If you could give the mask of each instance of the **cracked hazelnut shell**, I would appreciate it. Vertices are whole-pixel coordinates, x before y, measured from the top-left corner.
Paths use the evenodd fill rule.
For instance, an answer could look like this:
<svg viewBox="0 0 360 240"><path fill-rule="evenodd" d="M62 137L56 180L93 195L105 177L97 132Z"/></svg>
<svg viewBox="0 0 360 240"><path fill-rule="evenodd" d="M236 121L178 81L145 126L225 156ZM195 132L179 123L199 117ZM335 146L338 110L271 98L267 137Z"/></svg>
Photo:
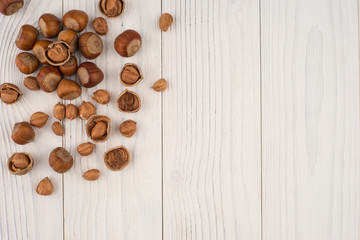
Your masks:
<svg viewBox="0 0 360 240"><path fill-rule="evenodd" d="M138 65L137 65L133 63L129 63L125 64L120 73L120 80L123 85L128 87L132 87L138 84L143 78L143 76L141 70Z"/></svg>
<svg viewBox="0 0 360 240"><path fill-rule="evenodd" d="M107 116L101 115L92 115L88 120L85 127L87 135L87 136L95 142L103 142L107 140L109 136L110 132L111 120Z"/></svg>
<svg viewBox="0 0 360 240"><path fill-rule="evenodd" d="M48 45L47 49L45 51L45 58L48 63L53 66L60 66L65 64L70 58L70 48L69 46L66 42L62 41L57 41L59 42L54 42Z"/></svg>
<svg viewBox="0 0 360 240"><path fill-rule="evenodd" d="M23 152L18 152L16 153L15 153L9 158L7 166L8 166L8 170L9 170L11 174L16 175L23 175L27 173L32 169L34 162L30 154Z"/></svg>
<svg viewBox="0 0 360 240"><path fill-rule="evenodd" d="M13 104L17 102L18 102L22 95L22 93L19 88L15 85L10 83L3 83L0 87L0 97L3 102L7 104Z"/></svg>
<svg viewBox="0 0 360 240"><path fill-rule="evenodd" d="M139 97L136 93L126 89L121 93L117 99L117 104L119 111L124 112L133 113L139 111L139 110L141 106L141 101Z"/></svg>
<svg viewBox="0 0 360 240"><path fill-rule="evenodd" d="M119 171L125 168L130 162L130 154L128 150L128 149L123 146L118 146L120 147L115 147L111 149L110 149L104 153L104 161L106 165L110 170L115 171Z"/></svg>
<svg viewBox="0 0 360 240"><path fill-rule="evenodd" d="M99 3L99 8L101 13L110 18L118 17L119 16L123 13L125 8L125 4L123 0L100 0Z"/></svg>

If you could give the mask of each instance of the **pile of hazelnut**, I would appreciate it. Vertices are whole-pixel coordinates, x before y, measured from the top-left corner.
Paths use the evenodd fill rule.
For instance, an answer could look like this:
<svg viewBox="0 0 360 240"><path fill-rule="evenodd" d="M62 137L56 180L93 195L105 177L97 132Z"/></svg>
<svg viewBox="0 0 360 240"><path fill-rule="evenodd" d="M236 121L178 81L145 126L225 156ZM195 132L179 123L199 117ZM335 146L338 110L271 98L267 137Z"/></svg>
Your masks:
<svg viewBox="0 0 360 240"><path fill-rule="evenodd" d="M72 55L79 49L85 58L91 60L97 58L103 51L103 42L99 35L105 35L108 31L107 21L100 16L93 20L92 25L96 33L92 32L85 32L77 35L84 30L88 23L88 15L82 10L71 10L64 14L62 21L53 14L45 13L39 19L38 24L41 34L46 38L57 38L56 41L46 40L39 40L39 31L31 25L22 25L15 43L18 48L26 52L19 53L16 57L15 63L20 72L27 74L32 74L40 67L37 77L27 76L24 80L24 85L30 90L34 91L41 90L45 92L57 92L58 97L63 100L73 100L82 95L82 87L91 88L103 81L104 73L93 62L84 62L78 65L76 57ZM87 135L94 143L105 142L109 138L111 121L109 117L96 114L96 107L90 102L83 101L79 107L72 104L65 105L58 102L53 109L53 114L57 121L52 124L52 131L59 136L63 136L64 132L61 122L66 118L71 120L77 117L87 121L85 127ZM42 112L35 112L31 116L29 121L15 123L11 137L15 143L22 145L32 142L35 138L35 132L33 127L40 128L44 126L48 120L49 115ZM117 37L114 42L114 48L121 57L130 57L136 54L142 45L140 34L133 30L126 30ZM126 167L130 161L130 154L126 147L119 146L108 150L104 154L104 162L110 170L119 171ZM49 154L49 164L53 170L59 173L65 173L73 167L73 158L69 152L62 147L57 147ZM8 170L15 175L24 175L32 169L34 162L30 154L22 152L16 152L8 159ZM131 113L139 111L141 104L139 96L134 92L127 89L120 94L116 100L119 111ZM141 70L135 63L126 63L120 72L120 82L127 87L132 87L138 84L143 78ZM108 17L116 17L123 13L125 6L123 0L99 0L99 11ZM17 86L11 83L3 83L0 87L0 99L7 104L13 104L19 101L23 94ZM126 137L132 137L136 130L136 122L132 120L127 120L119 126L121 134ZM46 177L37 185L36 192L41 195L50 195L54 189L50 179ZM107 104L110 100L110 93L104 89L93 92L92 99L99 104ZM81 156L91 155L96 145L91 142L86 142L78 145L77 150ZM171 15L163 14L159 20L160 29L166 31L173 21ZM83 174L83 178L90 181L97 180L100 174L98 169L90 169ZM166 79L160 79L151 87L156 91L160 92L166 90L167 84ZM76 74L78 82L65 78Z"/></svg>

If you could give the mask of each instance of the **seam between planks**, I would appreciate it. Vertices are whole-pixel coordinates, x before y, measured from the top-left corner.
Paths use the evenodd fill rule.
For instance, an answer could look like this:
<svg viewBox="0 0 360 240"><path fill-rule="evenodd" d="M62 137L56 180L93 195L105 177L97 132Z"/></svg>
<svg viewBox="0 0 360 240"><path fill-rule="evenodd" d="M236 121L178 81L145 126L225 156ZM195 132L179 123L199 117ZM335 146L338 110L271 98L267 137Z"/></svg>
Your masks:
<svg viewBox="0 0 360 240"><path fill-rule="evenodd" d="M359 2L360 0L357 0L357 16L358 34L358 60L360 64L360 23L359 25L360 21L359 10L360 10L359 6ZM357 238L360 239L360 210L358 210L358 221ZM359 93L360 91L360 74L358 72L359 89ZM360 93L359 95L359 103L360 101ZM359 110L360 112L360 108L359 106ZM360 126L360 121L359 124ZM360 148L360 143L359 146ZM360 134L359 135L360 137Z"/></svg>
<svg viewBox="0 0 360 240"><path fill-rule="evenodd" d="M262 106L263 102L262 96L263 92L262 85L262 26L261 17L262 13L261 8L261 0L259 0L259 9L258 13L259 19L259 74L260 72L259 78L260 84L259 88L260 94L259 93L260 101L260 165L261 163L260 170L260 195L261 199L260 204L261 202L260 211L261 220L260 223L260 229L261 227L260 236L261 240L263 240L263 118L262 116L263 110Z"/></svg>
<svg viewBox="0 0 360 240"><path fill-rule="evenodd" d="M164 136L164 122L163 103L163 92L161 92L161 224L162 240L164 240L164 196L163 192L164 184L164 168L163 164L164 154L164 150L163 146L164 146L163 142ZM161 35L160 42L160 56L161 54L160 61L160 68L161 78L163 78L163 31L160 31ZM161 0L161 7L160 12L162 16L163 10L163 0Z"/></svg>

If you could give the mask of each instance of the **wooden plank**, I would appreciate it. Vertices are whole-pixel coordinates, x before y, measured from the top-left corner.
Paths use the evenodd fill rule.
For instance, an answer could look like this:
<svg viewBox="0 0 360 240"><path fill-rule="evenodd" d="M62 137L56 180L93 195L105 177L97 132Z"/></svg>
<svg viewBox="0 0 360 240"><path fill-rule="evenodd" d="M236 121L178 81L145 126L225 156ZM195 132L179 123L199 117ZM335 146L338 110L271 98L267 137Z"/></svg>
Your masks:
<svg viewBox="0 0 360 240"><path fill-rule="evenodd" d="M163 94L163 126L164 216L164 239L261 239L261 214L260 99L260 47L259 24L259 6L257 1L246 0L242 1L209 1L205 0L193 1L188 0L178 1L163 0L162 12L170 12L174 17L174 23L168 32L162 34L163 56L163 77L169 80L169 88Z"/></svg>
<svg viewBox="0 0 360 240"><path fill-rule="evenodd" d="M161 95L155 92L150 88L153 81L161 76L160 54L161 40L161 34L157 27L157 19L161 11L161 1L126 1L126 8L124 13L120 18L107 19L109 26L109 33L102 38L105 45L104 52L95 61L105 74L105 80L95 88L83 90L82 98L72 102L79 105L82 100L89 101L93 92L102 88L109 90L112 100L106 107L95 103L99 113L107 115L112 119L111 135L107 142L96 145L95 153L87 157L81 157L76 151L76 146L82 142L89 141L84 130L85 121L75 120L66 123L66 132L65 145L75 158L75 164L70 173L65 175L64 198L65 239L161 239L162 232L161 203ZM119 75L122 66L129 61L138 64L142 69L145 79L131 90L136 91L142 100L142 107L138 113L127 114L118 112L115 101L118 96L125 88L120 84ZM135 29L142 35L143 45L140 51L134 57L126 59L119 56L113 48L113 43L117 35L127 29ZM125 169L119 172L113 172L107 169L103 161L103 155L106 150L119 145L125 145L131 153L132 161ZM90 23L86 31L92 31L91 22L96 16L101 16L97 6L98 1L90 1L86 0L76 1L64 0L64 12L73 9L80 9L88 12ZM131 139L126 139L119 134L119 124L126 119L134 119L138 124L137 132ZM98 168L102 174L97 182L87 182L82 177L83 172L92 168ZM82 56L80 61L86 61Z"/></svg>
<svg viewBox="0 0 360 240"><path fill-rule="evenodd" d="M8 17L0 15L0 83L9 82L18 85L24 94L18 103L11 105L0 104L1 115L0 122L0 146L1 150L0 179L0 227L0 239L42 239L46 240L51 239L55 240L63 238L62 195L62 176L56 173L49 167L48 158L50 151L54 148L62 144L61 138L54 135L51 129L51 124L55 119L51 116L43 128L35 130L36 137L34 142L23 146L15 144L11 139L11 134L14 123L22 121L29 121L31 114L37 111L42 111L52 116L52 107L58 100L56 93L32 92L23 85L24 74L20 73L15 64L15 56L21 52L14 44L20 27L24 24L30 24L36 27L39 16L47 11L61 17L62 13L61 6L61 1L39 0L32 1L25 1L25 6L17 13ZM34 160L34 166L31 172L23 176L12 176L7 169L7 159L15 152L24 152L30 153ZM54 187L54 193L50 196L39 196L35 190L38 182L47 176L52 180ZM32 76L37 76L35 72Z"/></svg>
<svg viewBox="0 0 360 240"><path fill-rule="evenodd" d="M263 186L263 240L300 239L308 240L329 239L358 239L359 199L359 52L357 0L346 1L340 0L331 1L321 0L315 2L310 0L298 1L290 0L285 4L280 0L262 0L261 5L262 73Z"/></svg>

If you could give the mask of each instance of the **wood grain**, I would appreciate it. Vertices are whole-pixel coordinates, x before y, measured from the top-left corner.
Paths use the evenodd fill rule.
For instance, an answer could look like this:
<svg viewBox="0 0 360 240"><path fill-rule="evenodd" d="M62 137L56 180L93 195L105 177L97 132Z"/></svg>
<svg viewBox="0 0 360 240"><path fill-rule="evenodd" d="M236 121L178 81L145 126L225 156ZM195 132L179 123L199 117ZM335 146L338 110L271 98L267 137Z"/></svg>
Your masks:
<svg viewBox="0 0 360 240"><path fill-rule="evenodd" d="M261 0L262 85L262 110L263 200L263 240L300 239L308 240L329 239L358 239L359 199L359 52L357 0L315 1L279 1Z"/></svg>
<svg viewBox="0 0 360 240"><path fill-rule="evenodd" d="M164 218L163 222L164 239L261 239L261 203L260 112L260 46L259 23L259 6L257 1L209 1L205 0L193 1L175 1L163 0L162 11L171 13L174 17L174 24L167 32L162 34L163 77L169 81L169 89L163 93L163 152Z"/></svg>
<svg viewBox="0 0 360 240"><path fill-rule="evenodd" d="M21 52L14 44L20 27L24 24L30 24L37 27L37 21L41 14L48 11L61 17L62 1L38 0L25 1L25 6L17 13L9 17L0 16L0 83L9 82L18 85L24 94L18 103L10 106L0 102L1 115L0 120L0 146L1 150L0 179L0 239L33 239L46 240L50 239L57 240L63 239L62 176L54 172L48 165L48 155L53 148L61 145L61 138L53 134L51 130L51 124L54 118L50 117L47 124L43 128L35 130L36 137L34 142L23 146L15 144L11 139L11 134L14 123L22 121L29 121L31 114L37 111L43 111L51 116L53 106L58 98L56 93L32 92L23 85L24 74L20 73L14 64L16 55ZM31 172L23 176L12 176L7 169L7 159L15 152L24 152L30 153L34 160L34 166ZM35 191L38 182L48 176L54 184L54 193L50 196L39 196ZM36 72L31 75L36 76Z"/></svg>

